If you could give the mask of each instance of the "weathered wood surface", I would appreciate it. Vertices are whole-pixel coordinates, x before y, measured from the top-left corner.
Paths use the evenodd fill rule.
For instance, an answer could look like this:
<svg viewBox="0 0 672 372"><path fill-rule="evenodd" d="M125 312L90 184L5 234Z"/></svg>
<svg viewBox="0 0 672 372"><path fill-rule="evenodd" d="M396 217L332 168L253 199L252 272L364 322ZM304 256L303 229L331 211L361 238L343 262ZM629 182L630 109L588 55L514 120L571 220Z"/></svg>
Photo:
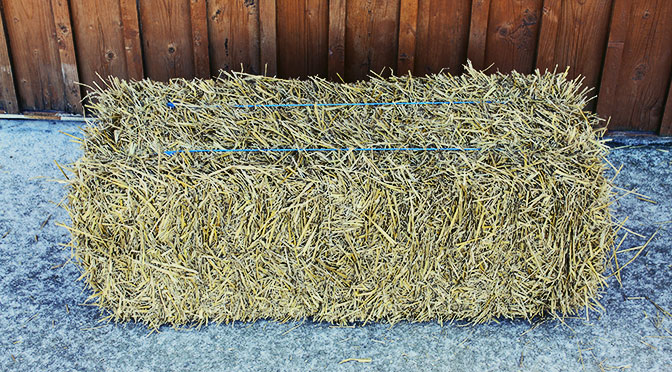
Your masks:
<svg viewBox="0 0 672 372"><path fill-rule="evenodd" d="M556 67L560 70L570 67L569 73L570 79L580 75L585 77L584 86L591 88L599 87L604 52L607 42L612 5L613 0L596 0L592 1L574 0L565 1L559 0L545 0L543 5L541 26L537 54L536 67L543 71L547 69L553 71ZM594 100L589 106L592 110L596 104Z"/></svg>
<svg viewBox="0 0 672 372"><path fill-rule="evenodd" d="M3 16L0 13L0 112L9 113L18 113L19 109L18 102L14 85L14 78L4 28Z"/></svg>
<svg viewBox="0 0 672 372"><path fill-rule="evenodd" d="M317 75L336 81L364 80L371 72L421 75L441 72L459 74L468 59L479 69L525 72L570 68L570 77L585 76L584 85L594 89L591 94L599 97L586 108L611 118L610 129L634 130L672 134L672 99L668 99L671 92L672 64L672 1L661 0L255 0L1 0L0 8L0 111L16 113L23 111L50 111L81 112L80 96L87 92L86 85L95 84L110 75L128 79L206 78L217 74L220 69L297 78Z"/></svg>
<svg viewBox="0 0 672 372"><path fill-rule="evenodd" d="M604 117L611 116L610 129L617 130L631 129L645 131L658 131L665 132L670 130L661 127L669 91L672 68L672 2L663 0L638 1L622 0L615 0L607 50L604 63L597 110Z"/></svg>

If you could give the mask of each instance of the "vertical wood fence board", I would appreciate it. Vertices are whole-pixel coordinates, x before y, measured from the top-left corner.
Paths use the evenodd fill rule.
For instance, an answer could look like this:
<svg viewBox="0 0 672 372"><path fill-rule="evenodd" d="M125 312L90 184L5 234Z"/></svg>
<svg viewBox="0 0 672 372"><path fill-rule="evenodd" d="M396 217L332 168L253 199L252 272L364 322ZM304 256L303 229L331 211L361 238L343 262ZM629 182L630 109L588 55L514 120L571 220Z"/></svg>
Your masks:
<svg viewBox="0 0 672 372"><path fill-rule="evenodd" d="M6 113L20 113L14 84L14 80L7 42L4 29L4 24L2 14L0 14L0 111L4 111Z"/></svg>
<svg viewBox="0 0 672 372"><path fill-rule="evenodd" d="M585 76L584 87L597 88L599 84L601 68L608 35L608 25L611 13L612 0L598 0L587 2L576 0L567 1L555 0L545 0L543 9L536 65L542 72L546 69L553 71L556 65L560 71L570 66L569 78L574 78L580 75ZM593 110L596 102L591 101L587 108ZM597 89L590 94L597 95Z"/></svg>
<svg viewBox="0 0 672 372"><path fill-rule="evenodd" d="M345 81L353 81L366 79L370 72L380 73L385 69L385 74L389 76L390 68L396 71L396 67L398 48L399 0L373 0L365 2L346 2L345 68Z"/></svg>
<svg viewBox="0 0 672 372"><path fill-rule="evenodd" d="M535 54L537 46L538 32L542 4L542 0L500 0L491 2L486 42L485 65L494 64L495 68L504 73L515 70L522 73L529 73L534 70L535 60Z"/></svg>
<svg viewBox="0 0 672 372"><path fill-rule="evenodd" d="M462 72L463 66L466 62L470 28L469 17L471 13L472 4L470 0L420 0L420 7L417 37L417 46L415 64L415 74L420 75L431 73L437 73L443 69L447 69L450 74L458 74Z"/></svg>
<svg viewBox="0 0 672 372"><path fill-rule="evenodd" d="M612 116L616 94L625 41L627 34L628 26L630 19L629 15L631 7L631 2L627 0L614 0L607 47L605 53L605 57L602 69L602 76L597 106L597 110L599 114L606 118Z"/></svg>
<svg viewBox="0 0 672 372"><path fill-rule="evenodd" d="M74 45L68 0L51 0L52 12L53 14L56 33L56 42L59 55L60 67L64 84L66 111L80 114L83 113L81 99L81 87L79 83L78 69Z"/></svg>
<svg viewBox="0 0 672 372"><path fill-rule="evenodd" d="M664 136L672 136L672 83L670 83L670 87L668 91L667 96L665 108L660 128L657 134Z"/></svg>
<svg viewBox="0 0 672 372"><path fill-rule="evenodd" d="M129 79L140 80L144 78L144 71L142 55L142 49L140 37L140 31L138 13L138 9L136 0L119 0L120 10L120 15L122 23L123 37L127 76Z"/></svg>
<svg viewBox="0 0 672 372"><path fill-rule="evenodd" d="M470 21L468 48L467 54L468 58L472 63L473 67L481 70L487 67L485 64L486 48L488 24L491 2L491 0L473 0L472 5Z"/></svg>
<svg viewBox="0 0 672 372"><path fill-rule="evenodd" d="M139 6L140 12L139 16L142 24L144 61L145 72L148 77L155 80L164 81L177 77L192 78L195 74L194 68L193 45L191 35L190 8L190 0L139 0Z"/></svg>
<svg viewBox="0 0 672 372"><path fill-rule="evenodd" d="M56 33L51 6L44 6L43 0L31 0L29 1L3 1L3 8L12 60L17 90L17 97L21 111L49 110L66 111L65 91L58 50L56 46Z"/></svg>
<svg viewBox="0 0 672 372"><path fill-rule="evenodd" d="M206 0L190 0L191 34L192 38L194 73L196 77L203 78L209 78L211 75L210 71L209 50L208 34L207 17Z"/></svg>
<svg viewBox="0 0 672 372"><path fill-rule="evenodd" d="M672 2L665 0L651 0L644 2L636 2L632 10L631 31L626 41L623 64L620 73L619 82L623 81L621 92L631 92L627 94L619 94L619 100L624 105L618 109L622 114L618 116L626 119L629 115L631 119L623 123L623 128L634 127L639 130L656 132L660 129L672 68Z"/></svg>
<svg viewBox="0 0 672 372"><path fill-rule="evenodd" d="M263 73L260 62L259 11L257 2L238 0L209 0L208 5L208 23L210 50L211 71L214 73L221 69L227 71L241 71L241 66L245 72L256 74Z"/></svg>
<svg viewBox="0 0 672 372"><path fill-rule="evenodd" d="M277 2L278 72L279 77L304 77L312 75L318 75L326 77L328 72L328 41L329 33L328 6L327 2L320 0L280 0Z"/></svg>
<svg viewBox="0 0 672 372"><path fill-rule="evenodd" d="M598 111L603 115L613 117L609 128L613 130L631 129L657 132L661 124L666 96L668 91L672 64L672 25L669 21L672 16L672 2L661 0L650 0L645 2L635 2L628 8L614 9L623 11L620 17L614 16L613 22L627 20L627 28L623 31L617 27L612 26L612 32L615 32L614 39L610 34L610 44L623 42L622 51L618 62L610 60L605 61L605 76L607 67L618 71L608 74L615 77L616 81L609 94L599 97L602 105L598 104ZM614 59L618 57L616 52L609 56Z"/></svg>
<svg viewBox="0 0 672 372"><path fill-rule="evenodd" d="M276 0L259 1L260 53L260 65L262 73L268 76L277 76L277 70L277 4Z"/></svg>
<svg viewBox="0 0 672 372"><path fill-rule="evenodd" d="M542 20L539 32L539 40L537 50L537 54L536 67L543 71L546 69L553 70L556 64L560 65L561 62L556 62L557 59L556 54L557 50L562 48L555 45L559 41L563 43L564 39L558 40L562 21L569 23L567 19L563 19L563 7L562 0L544 0L542 11ZM562 69L563 65L558 67Z"/></svg>
<svg viewBox="0 0 672 372"><path fill-rule="evenodd" d="M222 69L287 77L326 76L333 81L366 79L370 71L401 74L411 71L415 75L434 73L446 68L452 74L459 74L468 57L479 70L494 64L493 71L530 73L536 67L542 70L571 67L569 77L585 75L584 86L597 88L590 94L598 94L598 101L587 105L604 117L611 117L610 130L656 131L663 135L672 135L672 22L672 1L662 0L370 0L362 1L322 0L2 0L0 10L0 111L11 112L52 110L79 113L82 89L77 81L90 85L109 75L138 80L146 77L164 81L174 77L208 77Z"/></svg>
<svg viewBox="0 0 672 372"><path fill-rule="evenodd" d="M345 44L346 22L346 0L329 0L329 22L328 31L329 35L328 50L328 76L330 81L339 81L345 78Z"/></svg>
<svg viewBox="0 0 672 372"><path fill-rule="evenodd" d="M419 0L401 0L400 7L400 14L398 42L397 73L399 75L409 74L408 72L414 73L414 66L416 51L416 39L418 20L418 4Z"/></svg>
<svg viewBox="0 0 672 372"><path fill-rule="evenodd" d="M98 75L105 79L109 76L117 76L121 78L128 78L123 30L119 0L70 0L73 23L73 32L76 40L78 69L82 83L91 86L102 83Z"/></svg>
<svg viewBox="0 0 672 372"><path fill-rule="evenodd" d="M306 31L304 22L305 0L277 0L277 39L278 37L277 50L278 76L285 78L291 77L293 78L304 76L307 72L306 59L305 55L306 51Z"/></svg>
<svg viewBox="0 0 672 372"><path fill-rule="evenodd" d="M306 44L306 57L307 75L318 75L325 78L328 76L328 56L329 18L328 11L329 11L328 2L321 0L306 0L305 27L307 33Z"/></svg>

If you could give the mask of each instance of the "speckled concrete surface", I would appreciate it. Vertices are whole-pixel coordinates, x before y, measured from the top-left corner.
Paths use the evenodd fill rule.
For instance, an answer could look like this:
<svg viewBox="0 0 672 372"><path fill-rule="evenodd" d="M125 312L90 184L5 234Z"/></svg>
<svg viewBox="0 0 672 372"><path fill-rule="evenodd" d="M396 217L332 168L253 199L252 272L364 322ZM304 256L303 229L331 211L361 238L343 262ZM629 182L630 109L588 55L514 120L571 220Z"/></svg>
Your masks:
<svg viewBox="0 0 672 372"><path fill-rule="evenodd" d="M82 305L89 294L78 279L79 270L69 263L70 251L60 246L69 240L66 230L55 224L69 222L66 213L55 205L66 195L62 185L49 180L62 177L53 160L66 164L81 155L78 145L58 132L78 133L77 124L33 121L0 121L0 238L0 370L37 371L142 370L456 370L596 371L620 368L630 371L663 371L672 369L672 223L672 139L649 137L613 137L616 147L608 158L615 167L624 166L615 182L620 187L648 196L655 204L628 194L613 205L613 213L619 221L629 215L625 227L642 235L629 234L620 249L642 245L654 232L659 231L636 260L622 271L622 289L614 276L610 278L601 301L605 311L574 319L535 321L507 321L475 326L430 323L389 325L373 324L351 328L337 328L326 324L309 322L281 324L263 321L252 324L212 325L196 330L161 329L160 333L150 334L144 325L99 323L100 316L95 308ZM635 254L635 250L619 254L619 262L626 263ZM347 358L371 359L367 364L357 361L338 363Z"/></svg>

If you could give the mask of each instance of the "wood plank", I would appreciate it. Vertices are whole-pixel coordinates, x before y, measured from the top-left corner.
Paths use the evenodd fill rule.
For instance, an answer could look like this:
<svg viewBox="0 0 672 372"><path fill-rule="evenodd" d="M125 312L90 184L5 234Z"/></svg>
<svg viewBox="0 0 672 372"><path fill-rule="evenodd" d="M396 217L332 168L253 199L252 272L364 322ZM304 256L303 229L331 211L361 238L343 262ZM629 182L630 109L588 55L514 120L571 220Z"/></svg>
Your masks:
<svg viewBox="0 0 672 372"><path fill-rule="evenodd" d="M56 28L56 40L60 61L60 68L64 84L66 107L66 112L77 113L83 113L81 98L81 87L79 84L79 78L70 17L69 5L67 0L51 0L53 17Z"/></svg>
<svg viewBox="0 0 672 372"><path fill-rule="evenodd" d="M384 72L384 75L389 75L392 69L396 71L398 44L399 12L400 0L391 1L379 0L370 0L365 2L356 1L346 2L345 69L345 81L353 81L365 79L371 71L378 73Z"/></svg>
<svg viewBox="0 0 672 372"><path fill-rule="evenodd" d="M547 69L552 71L557 66L561 71L570 65L569 78L574 78L580 75L585 77L584 86L592 88L598 87L603 60L604 51L607 44L609 21L611 14L612 0L598 0L587 2L576 0L569 1L553 0L545 0L543 9L536 63L536 67L543 71ZM593 100L586 108L592 110L596 106ZM591 94L598 94L596 89Z"/></svg>
<svg viewBox="0 0 672 372"><path fill-rule="evenodd" d="M415 74L420 75L431 73L437 73L443 69L447 69L451 74L460 74L467 59L467 51L470 34L470 21L469 17L472 6L471 0L420 0L420 4L418 20L417 45L415 63Z"/></svg>
<svg viewBox="0 0 672 372"><path fill-rule="evenodd" d="M617 90L625 42L628 32L630 19L629 15L632 5L629 1L614 0L613 8L607 47L602 70L602 76L597 106L597 112L605 118L608 118L614 110L613 106L616 100Z"/></svg>
<svg viewBox="0 0 672 372"><path fill-rule="evenodd" d="M3 17L0 13L0 110L4 113L18 113L19 109L17 97L15 89L14 80L10 58L8 50L7 37L6 39Z"/></svg>
<svg viewBox="0 0 672 372"><path fill-rule="evenodd" d="M194 73L196 77L207 79L211 77L210 68L208 34L206 0L190 0L191 32L193 48L193 53Z"/></svg>
<svg viewBox="0 0 672 372"><path fill-rule="evenodd" d="M662 136L672 136L672 82L668 90L666 103L663 116L658 134Z"/></svg>
<svg viewBox="0 0 672 372"><path fill-rule="evenodd" d="M346 0L329 0L329 25L328 76L330 81L340 81L345 78L345 44L346 22Z"/></svg>
<svg viewBox="0 0 672 372"><path fill-rule="evenodd" d="M616 0L609 45L613 49L605 61L605 72L602 79L603 85L598 105L598 112L603 115L612 117L609 129L616 130L633 129L638 131L657 132L661 124L666 97L669 87L672 65L672 25L669 21L672 16L672 2L661 0L649 0L645 2L633 2L629 4L622 4L622 0ZM616 83L608 83L605 79L614 79L615 75ZM615 22L627 23L627 29Z"/></svg>
<svg viewBox="0 0 672 372"><path fill-rule="evenodd" d="M418 21L418 0L401 0L400 7L400 11L398 51L397 64L397 75L403 75L414 72L414 68L416 51L416 37Z"/></svg>
<svg viewBox="0 0 672 372"><path fill-rule="evenodd" d="M141 45L137 3L136 0L119 0L120 11L120 15L122 23L124 48L125 53L126 69L127 72L126 77L130 79L139 80L144 79L144 70L142 56L142 49Z"/></svg>
<svg viewBox="0 0 672 372"><path fill-rule="evenodd" d="M211 70L214 74L218 70L233 71L241 71L241 66L245 72L256 74L261 73L260 62L259 11L257 2L246 0L209 0L208 5L208 24L210 47Z"/></svg>
<svg viewBox="0 0 672 372"><path fill-rule="evenodd" d="M537 46L538 32L541 14L542 0L501 0L492 2L490 9L486 42L485 65L494 64L496 69L505 73L515 70L522 73L529 73L533 71L535 64L535 55Z"/></svg>
<svg viewBox="0 0 672 372"><path fill-rule="evenodd" d="M109 76L128 77L124 39L119 3L117 0L71 0L73 27L77 49L78 69L83 85L103 84L98 75L105 79ZM88 89L83 90L88 93Z"/></svg>
<svg viewBox="0 0 672 372"><path fill-rule="evenodd" d="M329 22L329 5L327 1L319 0L306 0L305 7L306 11L305 16L305 27L306 31L305 46L305 51L307 72L307 76L319 76L325 78L328 76L328 60Z"/></svg>
<svg viewBox="0 0 672 372"><path fill-rule="evenodd" d="M270 0L268 1L261 1L259 4L260 50L260 65L265 76L277 76L277 31L276 0Z"/></svg>
<svg viewBox="0 0 672 372"><path fill-rule="evenodd" d="M317 75L326 77L328 69L328 45L329 31L328 6L327 2L320 0L278 0L277 4L278 68L278 76L286 78L303 77Z"/></svg>
<svg viewBox="0 0 672 372"><path fill-rule="evenodd" d="M546 69L553 70L558 62L555 62L556 58L556 52L559 48L555 45L558 40L558 36L562 21L570 23L568 19L562 19L563 15L563 11L562 0L544 0L542 11L542 20L539 32L539 40L537 50L537 54L536 67L543 71ZM569 38L564 38L560 41L565 41ZM557 67L562 69L562 66Z"/></svg>
<svg viewBox="0 0 672 372"><path fill-rule="evenodd" d="M139 0L139 16L142 26L143 53L145 72L148 77L155 80L164 81L178 77L191 78L195 76L191 23L190 18L190 0Z"/></svg>
<svg viewBox="0 0 672 372"><path fill-rule="evenodd" d="M4 19L9 21L5 24L11 52L12 63L20 109L32 111L38 110L42 111L47 110L66 111L63 77L61 72L60 59L54 36L56 33L51 6L43 6L43 2L38 0L3 2Z"/></svg>
<svg viewBox="0 0 672 372"><path fill-rule="evenodd" d="M42 112L36 111L32 111L24 114L4 114L0 113L0 120L12 120L16 119L21 120L43 120L56 121L75 122L79 122L86 125L86 120L84 116L65 113L56 113L52 111Z"/></svg>
<svg viewBox="0 0 672 372"><path fill-rule="evenodd" d="M481 70L486 68L485 62L487 39L487 34L491 1L492 0L473 0L472 5L470 25L470 30L467 55L475 68Z"/></svg>

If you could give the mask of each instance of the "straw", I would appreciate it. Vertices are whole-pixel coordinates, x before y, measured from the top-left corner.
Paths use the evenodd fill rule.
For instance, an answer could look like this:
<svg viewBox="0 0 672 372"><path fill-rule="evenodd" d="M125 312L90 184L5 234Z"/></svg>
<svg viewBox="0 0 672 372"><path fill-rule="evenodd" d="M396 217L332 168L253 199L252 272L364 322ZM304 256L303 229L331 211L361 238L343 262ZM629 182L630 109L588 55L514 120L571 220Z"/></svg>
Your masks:
<svg viewBox="0 0 672 372"><path fill-rule="evenodd" d="M89 107L95 118L82 134L83 157L62 170L69 172L69 202L73 253L91 293L90 299L117 321L139 320L154 328L164 325L202 325L211 322L253 321L262 318L285 321L309 318L333 323L465 320L478 323L500 318L531 318L548 314L572 315L580 308L598 308L599 289L603 286L607 253L613 245L614 231L609 209L611 185L604 176L607 148L601 140L600 118L582 110L588 100L579 80L568 80L566 73L484 74L468 66L461 77L441 74L424 77L371 77L369 81L350 84L332 83L319 78L288 80L227 72L212 80L126 81L113 78L92 93ZM474 101L467 105L326 105L332 103L409 102L449 102ZM454 148L479 151L353 151L353 149ZM294 151L271 152L266 149L290 149ZM170 109L165 102L181 102ZM291 104L300 107L272 107Z"/></svg>

